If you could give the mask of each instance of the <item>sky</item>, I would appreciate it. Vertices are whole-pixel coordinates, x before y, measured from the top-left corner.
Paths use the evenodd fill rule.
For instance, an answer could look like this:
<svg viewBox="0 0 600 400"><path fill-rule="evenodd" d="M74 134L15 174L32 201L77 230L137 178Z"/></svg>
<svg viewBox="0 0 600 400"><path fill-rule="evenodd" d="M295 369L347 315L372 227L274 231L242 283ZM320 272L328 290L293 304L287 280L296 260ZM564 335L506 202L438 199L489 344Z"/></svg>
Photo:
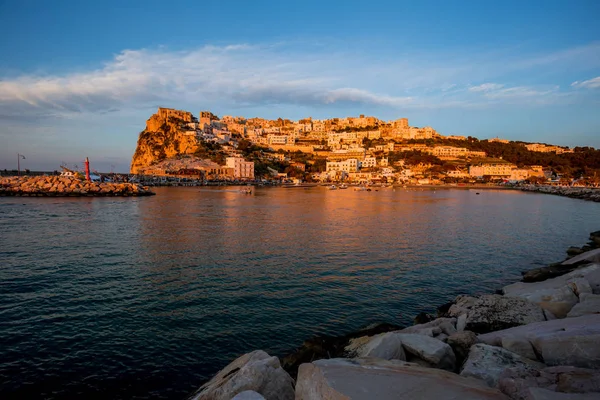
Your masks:
<svg viewBox="0 0 600 400"><path fill-rule="evenodd" d="M431 126L442 134L541 142L569 146L600 146L600 0L494 1L362 1L346 0L262 1L190 1L118 0L90 1L0 0L0 169L16 169L18 153L25 156L20 166L34 170L56 170L62 164L79 165L89 156L93 170L128 172L139 132L144 129L146 120L161 106L187 110L197 116L200 110L209 110L218 115L298 119L310 116L317 119L370 115L386 120L408 118L411 126Z"/></svg>

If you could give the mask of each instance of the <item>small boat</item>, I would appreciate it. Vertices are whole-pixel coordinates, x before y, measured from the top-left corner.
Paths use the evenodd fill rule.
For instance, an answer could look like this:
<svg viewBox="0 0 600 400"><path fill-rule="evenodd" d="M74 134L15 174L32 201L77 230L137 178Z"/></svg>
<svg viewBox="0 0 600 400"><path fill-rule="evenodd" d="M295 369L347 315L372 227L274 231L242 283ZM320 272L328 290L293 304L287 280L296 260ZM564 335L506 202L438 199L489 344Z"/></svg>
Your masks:
<svg viewBox="0 0 600 400"><path fill-rule="evenodd" d="M356 187L355 186L354 191L365 191L370 190L363 186L358 186L360 187Z"/></svg>
<svg viewBox="0 0 600 400"><path fill-rule="evenodd" d="M349 187L345 184L341 184L339 187L339 189L346 189Z"/></svg>
<svg viewBox="0 0 600 400"><path fill-rule="evenodd" d="M339 188L335 185L331 185L330 187L329 185L327 189L330 190L336 190Z"/></svg>
<svg viewBox="0 0 600 400"><path fill-rule="evenodd" d="M239 192L243 194L252 194L252 189L250 188L246 188L244 189L240 189Z"/></svg>

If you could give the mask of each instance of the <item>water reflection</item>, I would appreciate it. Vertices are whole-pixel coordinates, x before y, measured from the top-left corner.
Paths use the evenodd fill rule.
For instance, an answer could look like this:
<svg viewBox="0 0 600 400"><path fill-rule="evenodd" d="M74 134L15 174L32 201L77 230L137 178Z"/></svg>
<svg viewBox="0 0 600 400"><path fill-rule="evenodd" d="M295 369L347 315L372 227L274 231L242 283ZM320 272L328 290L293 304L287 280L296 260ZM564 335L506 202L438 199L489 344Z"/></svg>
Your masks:
<svg viewBox="0 0 600 400"><path fill-rule="evenodd" d="M338 334L377 321L408 323L415 313L444 302L456 293L488 292L519 276L519 271L537 263L548 263L560 258L567 246L585 241L588 231L597 230L600 223L599 205L551 196L501 191L474 192L457 190L356 192L349 190L259 188L250 196L229 188L158 188L156 197L133 199L0 199L0 281L0 334L6 345L0 348L0 379L6 383L0 391L20 398L103 395L112 399L139 396L183 398L202 381L239 354L259 347L279 355L317 333Z"/></svg>

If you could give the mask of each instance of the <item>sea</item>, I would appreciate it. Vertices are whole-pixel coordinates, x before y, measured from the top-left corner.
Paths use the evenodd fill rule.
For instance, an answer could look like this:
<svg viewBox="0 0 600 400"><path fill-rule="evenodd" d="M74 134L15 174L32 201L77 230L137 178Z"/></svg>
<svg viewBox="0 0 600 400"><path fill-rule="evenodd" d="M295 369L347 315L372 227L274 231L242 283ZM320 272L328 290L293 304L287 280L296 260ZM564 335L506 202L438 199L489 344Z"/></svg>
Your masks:
<svg viewBox="0 0 600 400"><path fill-rule="evenodd" d="M147 399L185 399L234 358L258 348L272 355L284 356L315 335L340 335L380 322L408 325L419 311L430 312L460 294L490 293L519 279L521 271L562 260L569 245L584 245L591 231L600 230L600 203L511 190L440 190L400 188L375 188L371 191L329 190L323 187L257 188L249 195L234 187L155 187L156 196L135 198L38 198L0 197L0 399L70 399L74 398Z"/></svg>

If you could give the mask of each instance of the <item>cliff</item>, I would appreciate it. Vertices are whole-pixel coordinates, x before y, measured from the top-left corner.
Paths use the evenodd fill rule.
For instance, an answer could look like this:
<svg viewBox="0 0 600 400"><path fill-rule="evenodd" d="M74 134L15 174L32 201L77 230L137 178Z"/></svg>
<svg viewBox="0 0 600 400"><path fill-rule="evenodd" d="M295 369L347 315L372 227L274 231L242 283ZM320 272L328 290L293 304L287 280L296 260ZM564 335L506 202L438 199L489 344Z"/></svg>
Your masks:
<svg viewBox="0 0 600 400"><path fill-rule="evenodd" d="M147 167L162 161L166 159L185 154L193 154L201 147L192 129L188 124L193 123L193 116L188 112L163 108L159 108L158 112L150 117L147 121L145 130L140 133L130 169L131 173L138 173L141 168Z"/></svg>

